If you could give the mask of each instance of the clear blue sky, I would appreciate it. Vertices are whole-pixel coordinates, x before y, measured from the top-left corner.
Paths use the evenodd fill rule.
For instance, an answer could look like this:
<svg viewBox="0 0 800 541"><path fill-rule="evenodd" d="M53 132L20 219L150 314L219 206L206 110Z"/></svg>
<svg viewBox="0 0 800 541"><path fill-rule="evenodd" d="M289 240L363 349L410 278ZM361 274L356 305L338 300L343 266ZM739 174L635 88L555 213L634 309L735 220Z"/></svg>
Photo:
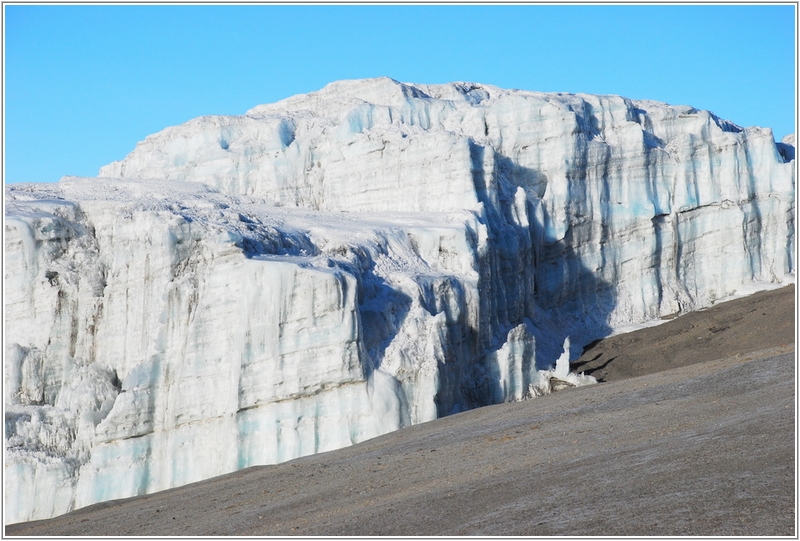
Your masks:
<svg viewBox="0 0 800 541"><path fill-rule="evenodd" d="M5 182L57 181L63 175L95 176L101 166L124 157L145 136L205 114L241 114L256 105L315 90L334 80L386 76L407 82L432 83L471 81L529 90L620 94L632 98L647 98L709 110L740 125L773 127L777 140L795 130L795 5L692 5L635 5L394 6L160 5L27 5L4 5Z"/></svg>

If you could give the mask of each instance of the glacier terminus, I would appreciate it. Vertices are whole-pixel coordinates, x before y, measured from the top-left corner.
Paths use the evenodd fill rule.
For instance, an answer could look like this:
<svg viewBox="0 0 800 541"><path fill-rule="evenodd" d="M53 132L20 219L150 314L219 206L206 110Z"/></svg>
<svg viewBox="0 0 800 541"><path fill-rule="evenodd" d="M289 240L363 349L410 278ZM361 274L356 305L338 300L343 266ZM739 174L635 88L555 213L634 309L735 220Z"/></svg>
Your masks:
<svg viewBox="0 0 800 541"><path fill-rule="evenodd" d="M101 169L97 178L64 177L59 183L5 186L4 369L6 524L51 517L94 503L151 493L256 465L273 464L354 444L405 427L480 406L537 397L562 387L595 383L594 378L568 369L587 343L627 327L706 307L743 290L795 281L795 137L776 142L769 128L743 128L703 110L617 96L530 92L470 83L425 85L382 78L335 82L318 91L255 107L242 116L204 116L147 137L128 156Z"/></svg>

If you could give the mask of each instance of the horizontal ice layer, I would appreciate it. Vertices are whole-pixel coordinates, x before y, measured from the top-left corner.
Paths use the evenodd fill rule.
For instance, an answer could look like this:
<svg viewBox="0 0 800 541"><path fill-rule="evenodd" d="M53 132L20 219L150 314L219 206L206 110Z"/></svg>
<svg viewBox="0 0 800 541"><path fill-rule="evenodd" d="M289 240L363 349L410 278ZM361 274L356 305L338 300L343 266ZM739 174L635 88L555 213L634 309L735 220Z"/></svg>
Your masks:
<svg viewBox="0 0 800 541"><path fill-rule="evenodd" d="M203 117L146 138L129 156L102 169L103 179L64 178L59 184L6 187L5 286L6 521L46 518L94 502L148 493L257 464L274 463L347 445L405 426L481 405L527 398L587 380L568 372L568 362L587 342L629 325L705 306L744 288L794 279L794 141L775 144L768 129L739 127L702 110L618 97L522 92L475 84L411 85L387 79L336 82L320 91L257 107L240 117Z"/></svg>

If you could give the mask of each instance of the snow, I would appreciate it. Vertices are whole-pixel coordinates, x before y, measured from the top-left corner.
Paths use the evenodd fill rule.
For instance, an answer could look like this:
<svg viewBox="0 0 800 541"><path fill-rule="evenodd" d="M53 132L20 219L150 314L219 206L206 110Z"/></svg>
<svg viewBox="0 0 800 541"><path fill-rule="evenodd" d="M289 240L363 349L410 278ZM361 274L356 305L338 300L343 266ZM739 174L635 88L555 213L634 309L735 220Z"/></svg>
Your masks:
<svg viewBox="0 0 800 541"><path fill-rule="evenodd" d="M569 362L593 339L707 306L731 296L794 281L794 138L776 144L769 129L742 128L702 110L622 97L526 92L476 84L413 85L384 78L333 83L320 91L253 108L242 116L202 117L147 137L123 160L102 168L98 178L65 177L58 184L6 186L5 294L6 523L45 518L97 502L163 490L254 465L275 463L356 443L407 426L483 405L538 397L565 387L594 383L593 378L569 371Z"/></svg>

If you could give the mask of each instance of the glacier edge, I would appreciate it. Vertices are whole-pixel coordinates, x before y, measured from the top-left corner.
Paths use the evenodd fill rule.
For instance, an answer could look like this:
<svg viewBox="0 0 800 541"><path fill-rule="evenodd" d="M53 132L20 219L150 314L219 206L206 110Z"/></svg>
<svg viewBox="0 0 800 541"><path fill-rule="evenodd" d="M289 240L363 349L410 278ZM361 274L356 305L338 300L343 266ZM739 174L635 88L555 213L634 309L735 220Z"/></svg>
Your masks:
<svg viewBox="0 0 800 541"><path fill-rule="evenodd" d="M96 502L153 492L258 464L274 463L355 443L406 426L478 406L546 394L553 385L588 383L563 367L586 343L623 327L701 308L749 287L794 281L794 140L776 144L769 129L741 127L695 108L617 97L511 91L480 84L415 85L384 79L336 82L315 93L256 107L240 117L202 117L146 138L128 157L103 168L98 179L66 177L59 184L6 186L5 301L6 522L51 517Z"/></svg>

